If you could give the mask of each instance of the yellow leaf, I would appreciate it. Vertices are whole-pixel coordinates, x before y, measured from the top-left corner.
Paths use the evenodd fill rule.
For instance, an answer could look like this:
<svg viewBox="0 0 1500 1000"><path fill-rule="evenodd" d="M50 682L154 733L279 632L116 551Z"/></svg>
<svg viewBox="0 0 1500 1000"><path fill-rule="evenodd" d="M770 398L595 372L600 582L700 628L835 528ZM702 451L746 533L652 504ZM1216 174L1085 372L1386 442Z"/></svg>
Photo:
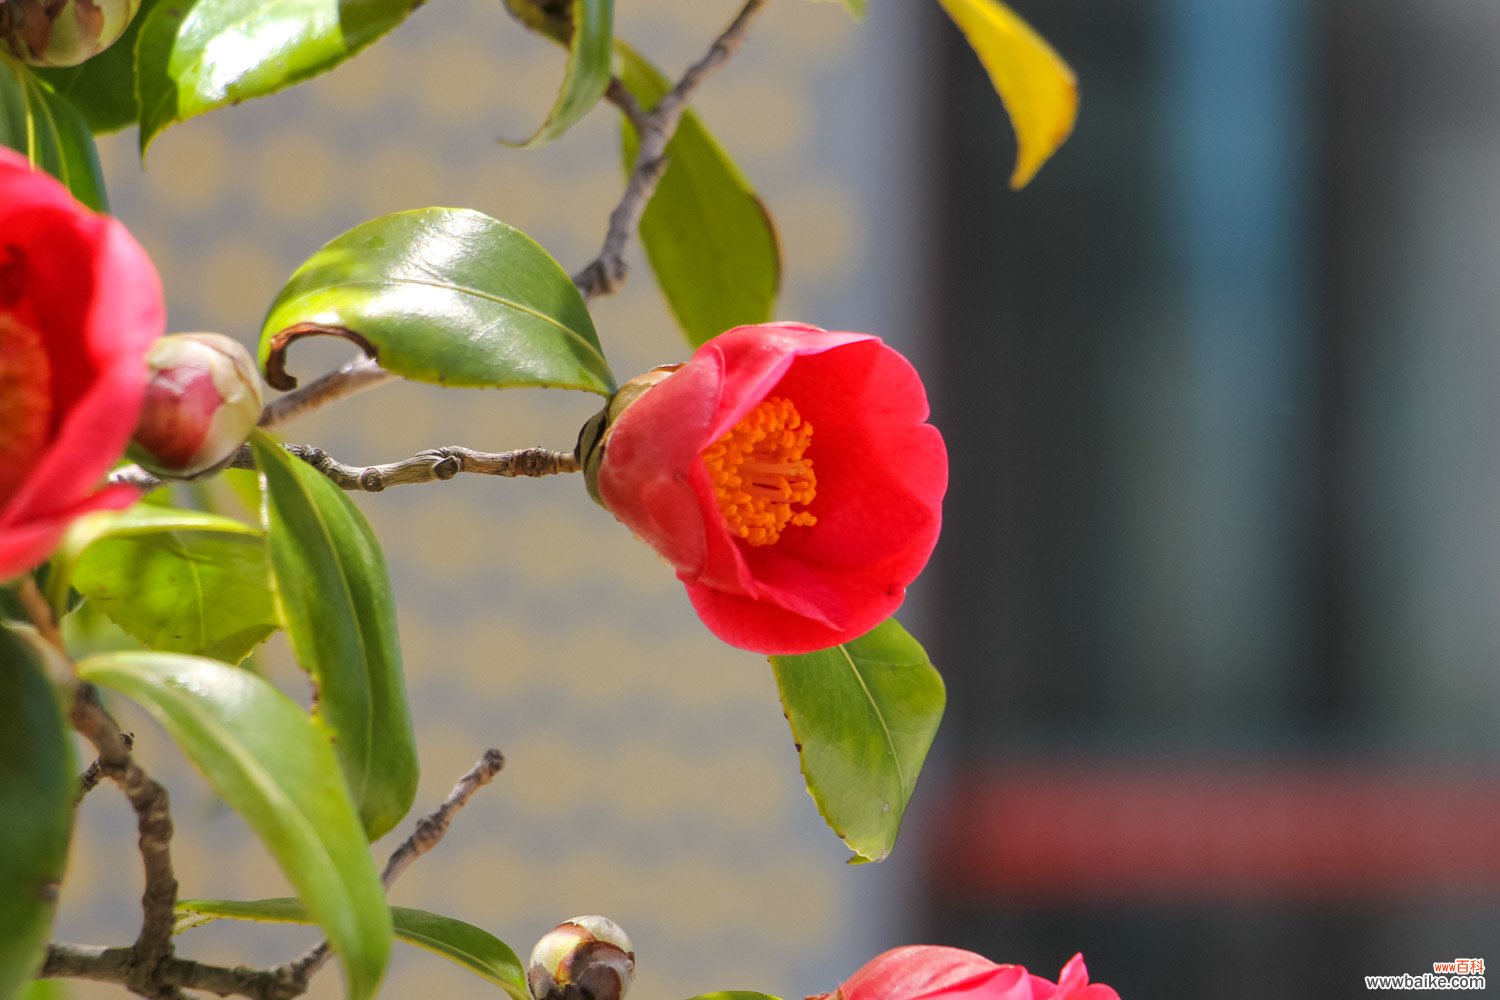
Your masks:
<svg viewBox="0 0 1500 1000"><path fill-rule="evenodd" d="M1010 182L1012 189L1023 188L1071 133L1077 113L1078 95L1075 75L1045 40L1000 0L938 0L977 53L1010 116L1018 144L1017 160Z"/></svg>

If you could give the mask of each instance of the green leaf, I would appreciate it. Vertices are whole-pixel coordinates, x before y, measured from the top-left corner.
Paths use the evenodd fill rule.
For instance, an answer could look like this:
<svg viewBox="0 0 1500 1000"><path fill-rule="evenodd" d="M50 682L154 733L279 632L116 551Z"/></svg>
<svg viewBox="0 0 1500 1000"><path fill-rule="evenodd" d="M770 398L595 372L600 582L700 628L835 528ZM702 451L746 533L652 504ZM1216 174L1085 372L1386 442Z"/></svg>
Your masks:
<svg viewBox="0 0 1500 1000"><path fill-rule="evenodd" d="M48 938L56 904L57 888L64 874L73 819L77 774L72 742L54 691L39 661L24 640L0 626L0 948L0 1000L14 999L37 970Z"/></svg>
<svg viewBox="0 0 1500 1000"><path fill-rule="evenodd" d="M363 1000L374 995L389 956L392 925L382 886L333 750L326 737L298 705L267 682L247 672L212 660L165 653L114 653L88 659L78 664L81 677L116 691L143 706L261 838L341 958L348 998Z"/></svg>
<svg viewBox="0 0 1500 1000"><path fill-rule="evenodd" d="M780 285L781 265L777 235L767 209L743 174L710 134L696 113L688 110L666 152L668 167L640 221L640 235L657 282L689 341L696 346L736 325L766 322L772 318ZM617 43L622 81L644 109L651 110L670 88L667 79L625 43ZM639 139L627 120L621 129L626 172L634 167Z"/></svg>
<svg viewBox="0 0 1500 1000"><path fill-rule="evenodd" d="M79 201L98 211L107 211L105 188L91 131L81 115L68 101L58 96L48 84L19 63L0 59L0 143L26 155L32 164L62 181Z"/></svg>
<svg viewBox="0 0 1500 1000"><path fill-rule="evenodd" d="M940 4L964 34L986 70L1011 119L1017 142L1017 160L1009 183L1014 190L1024 187L1071 133L1077 114L1079 100L1076 79L1071 69L1040 35L1000 0L939 0Z"/></svg>
<svg viewBox="0 0 1500 1000"><path fill-rule="evenodd" d="M471 210L433 208L395 213L365 223L327 244L295 272L272 306L261 333L260 360L270 385L285 390L297 383L285 373L284 354L289 344L304 335L335 335L354 340L377 357L382 368L412 380L456 387L559 386L610 395L616 387L585 303L565 271L539 245L518 230Z"/></svg>
<svg viewBox="0 0 1500 1000"><path fill-rule="evenodd" d="M521 963L510 947L483 929L459 920L418 909L392 906L391 913L396 937L445 957L499 986L515 1000L530 1000ZM310 919L298 900L290 898L275 898L254 901L188 900L177 903L178 933L221 918L267 922L308 923Z"/></svg>
<svg viewBox="0 0 1500 1000"><path fill-rule="evenodd" d="M159 5L143 20L136 52L137 94L139 101L140 147L143 154L152 139L166 127L217 108L272 93L338 65L405 19L422 0L177 0Z"/></svg>
<svg viewBox="0 0 1500 1000"><path fill-rule="evenodd" d="M105 51L75 66L38 68L32 70L51 84L56 93L74 105L95 134L115 132L138 121L138 106L136 92L136 47L142 26L161 0L142 0L134 18L119 39Z"/></svg>
<svg viewBox="0 0 1500 1000"><path fill-rule="evenodd" d="M155 650L197 654L237 664L276 631L280 624L273 604L267 546L263 536L206 531L168 531L100 541L89 547L73 569L73 586L125 632Z"/></svg>
<svg viewBox="0 0 1500 1000"><path fill-rule="evenodd" d="M207 512L169 507L148 503L138 503L123 511L102 511L89 514L74 521L54 553L43 591L59 618L67 609L67 599L76 566L92 545L103 540L137 538L154 534L184 531L242 535L254 538L262 538L262 531L234 519Z"/></svg>
<svg viewBox="0 0 1500 1000"><path fill-rule="evenodd" d="M707 994L701 994L689 1000L780 1000L780 998L757 992L747 991L723 991Z"/></svg>
<svg viewBox="0 0 1500 1000"><path fill-rule="evenodd" d="M32 980L19 994L17 1000L68 1000L72 995L65 983L59 980L50 980Z"/></svg>
<svg viewBox="0 0 1500 1000"><path fill-rule="evenodd" d="M318 693L314 715L329 731L368 836L372 841L394 827L408 811L415 795L419 769L404 681L393 598L383 555L373 532L354 504L325 477L259 433L251 442L267 487L270 551L282 616L294 654L313 679Z"/></svg>
<svg viewBox="0 0 1500 1000"><path fill-rule="evenodd" d="M567 37L568 57L563 81L557 98L545 121L529 139L514 145L536 148L560 136L596 105L606 92L612 75L611 54L613 39L613 0L569 0L568 32ZM540 16L540 12L524 11L516 0L506 0L508 6L517 17L530 23L529 16Z"/></svg>
<svg viewBox="0 0 1500 1000"><path fill-rule="evenodd" d="M770 657L809 791L832 830L864 861L885 859L894 845L903 815L945 707L945 689L941 678L918 643L892 618L850 643L803 655Z"/></svg>

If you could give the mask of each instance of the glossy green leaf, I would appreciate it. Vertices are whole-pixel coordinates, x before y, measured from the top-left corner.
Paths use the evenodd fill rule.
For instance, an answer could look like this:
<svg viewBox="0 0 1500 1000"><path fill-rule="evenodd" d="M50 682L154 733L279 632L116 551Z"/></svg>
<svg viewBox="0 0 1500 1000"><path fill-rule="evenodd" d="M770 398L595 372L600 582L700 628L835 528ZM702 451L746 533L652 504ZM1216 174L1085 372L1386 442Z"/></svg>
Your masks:
<svg viewBox="0 0 1500 1000"><path fill-rule="evenodd" d="M557 98L545 121L531 137L518 145L530 148L538 147L560 136L592 109L606 93L612 75L611 56L613 40L613 0L569 0L566 37L568 55L564 78ZM546 15L526 0L506 0L507 6L519 18L529 23Z"/></svg>
<svg viewBox="0 0 1500 1000"><path fill-rule="evenodd" d="M723 991L707 994L701 994L689 1000L780 1000L780 998L757 992L747 991Z"/></svg>
<svg viewBox="0 0 1500 1000"><path fill-rule="evenodd" d="M696 346L734 326L769 321L773 315L780 286L781 264L776 232L768 212L747 179L710 134L696 113L688 110L666 152L668 167L640 221L640 236L660 288L689 341ZM622 43L617 45L622 81L644 109L652 109L671 87L664 77L642 57ZM622 127L623 154L627 172L634 166L639 141L628 121Z"/></svg>
<svg viewBox="0 0 1500 1000"><path fill-rule="evenodd" d="M168 531L100 541L88 548L73 569L73 586L127 633L154 650L202 655L232 663L240 662L280 627L273 601L266 541L262 536L208 531Z"/></svg>
<svg viewBox="0 0 1500 1000"><path fill-rule="evenodd" d="M515 1000L530 1000L521 963L511 948L483 929L459 920L418 909L392 906L391 913L396 937L441 955L499 986ZM275 898L252 901L189 900L178 902L178 933L221 918L266 922L308 923L310 919L298 900L290 898Z"/></svg>
<svg viewBox="0 0 1500 1000"><path fill-rule="evenodd" d="M263 841L329 940L343 964L348 998L362 1000L374 996L388 959L392 932L389 911L363 830L328 738L297 704L267 682L247 672L212 660L166 653L115 653L90 658L78 664L81 677L120 693L144 707Z"/></svg>
<svg viewBox="0 0 1500 1000"><path fill-rule="evenodd" d="M863 860L878 861L889 855L944 709L946 688L920 646L893 618L850 643L804 655L770 657L809 791L832 830Z"/></svg>
<svg viewBox="0 0 1500 1000"><path fill-rule="evenodd" d="M136 15L119 39L105 51L75 66L38 68L32 71L49 82L57 93L75 106L95 134L114 132L138 122L138 105L136 95L136 45L142 26L161 0L142 0Z"/></svg>
<svg viewBox="0 0 1500 1000"><path fill-rule="evenodd" d="M104 184L91 131L81 115L69 102L55 93L50 85L21 64L0 60L0 143L26 155L32 164L62 181L79 201L98 211L108 210Z"/></svg>
<svg viewBox="0 0 1500 1000"><path fill-rule="evenodd" d="M401 22L422 0L177 0L159 5L143 20L135 53L141 151L166 127L217 108L272 93L338 65Z"/></svg>
<svg viewBox="0 0 1500 1000"><path fill-rule="evenodd" d="M65 612L69 588L72 584L76 565L92 545L100 541L138 538L155 534L178 532L208 532L259 538L264 534L258 529L231 518L208 512L168 507L149 503L139 503L122 511L102 511L89 514L74 521L69 527L52 558L43 591L59 617Z"/></svg>
<svg viewBox="0 0 1500 1000"><path fill-rule="evenodd" d="M77 767L71 739L57 699L38 659L24 640L0 626L0 930L0 1000L14 999L35 973L47 941L56 906L57 888L64 874L74 813Z"/></svg>
<svg viewBox="0 0 1500 1000"><path fill-rule="evenodd" d="M267 487L270 549L282 618L295 656L312 677L318 692L314 715L329 731L364 826L372 841L394 827L408 811L416 792L418 764L404 680L393 599L383 554L371 529L351 500L325 477L259 433L251 442Z"/></svg>
<svg viewBox="0 0 1500 1000"><path fill-rule="evenodd" d="M273 304L261 333L260 362L271 385L284 390L297 384L285 374L284 354L289 344L304 335L347 336L377 356L383 369L413 380L456 387L536 386L581 389L609 396L615 384L584 301L563 268L526 234L475 211L432 207L393 214L364 223L327 244L297 270Z"/></svg>
<svg viewBox="0 0 1500 1000"><path fill-rule="evenodd" d="M1009 114L1017 141L1017 158L1010 182L1012 189L1023 188L1071 133L1077 114L1079 100L1076 79L1071 69L1035 30L1000 0L938 0L972 46Z"/></svg>

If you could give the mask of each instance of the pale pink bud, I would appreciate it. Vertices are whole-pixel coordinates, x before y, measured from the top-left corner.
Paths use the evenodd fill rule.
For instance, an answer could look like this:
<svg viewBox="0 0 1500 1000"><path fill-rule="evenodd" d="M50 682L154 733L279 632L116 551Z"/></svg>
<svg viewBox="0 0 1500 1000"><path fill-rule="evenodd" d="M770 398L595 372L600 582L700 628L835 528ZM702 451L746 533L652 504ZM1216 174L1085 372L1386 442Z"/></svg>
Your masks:
<svg viewBox="0 0 1500 1000"><path fill-rule="evenodd" d="M46 66L73 66L106 49L120 37L138 11L140 0L0 0L0 41L14 56L31 65Z"/></svg>
<svg viewBox="0 0 1500 1000"><path fill-rule="evenodd" d="M621 927L606 917L591 915L572 918L559 925L538 941L530 957L527 974L528 987L535 1000L622 1000L634 979L635 961L633 946Z"/></svg>
<svg viewBox="0 0 1500 1000"><path fill-rule="evenodd" d="M128 456L156 475L188 479L221 468L233 458L257 424L263 404L255 364L243 346L226 336L212 333L191 333L163 337L154 344L148 356L150 375L141 415Z"/></svg>

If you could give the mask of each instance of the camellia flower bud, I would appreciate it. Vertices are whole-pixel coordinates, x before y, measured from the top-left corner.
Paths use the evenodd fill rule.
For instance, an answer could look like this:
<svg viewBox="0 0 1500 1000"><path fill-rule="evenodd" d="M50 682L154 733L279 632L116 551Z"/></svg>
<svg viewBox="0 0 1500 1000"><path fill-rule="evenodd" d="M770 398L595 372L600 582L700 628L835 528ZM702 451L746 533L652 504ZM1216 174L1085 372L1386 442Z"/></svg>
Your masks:
<svg viewBox="0 0 1500 1000"><path fill-rule="evenodd" d="M218 333L191 333L163 337L154 344L148 356L150 375L141 415L128 456L156 475L188 479L216 470L230 461L255 427L261 414L262 398L255 365L248 352L237 342Z"/></svg>
<svg viewBox="0 0 1500 1000"><path fill-rule="evenodd" d="M44 66L73 66L97 54L118 40L138 11L141 0L6 0L0 3L0 39L14 56L31 65Z"/></svg>
<svg viewBox="0 0 1500 1000"><path fill-rule="evenodd" d="M559 925L540 939L532 951L527 973L528 987L535 1000L622 1000L634 979L635 959L632 943L617 923L603 916L589 915L573 918Z"/></svg>

